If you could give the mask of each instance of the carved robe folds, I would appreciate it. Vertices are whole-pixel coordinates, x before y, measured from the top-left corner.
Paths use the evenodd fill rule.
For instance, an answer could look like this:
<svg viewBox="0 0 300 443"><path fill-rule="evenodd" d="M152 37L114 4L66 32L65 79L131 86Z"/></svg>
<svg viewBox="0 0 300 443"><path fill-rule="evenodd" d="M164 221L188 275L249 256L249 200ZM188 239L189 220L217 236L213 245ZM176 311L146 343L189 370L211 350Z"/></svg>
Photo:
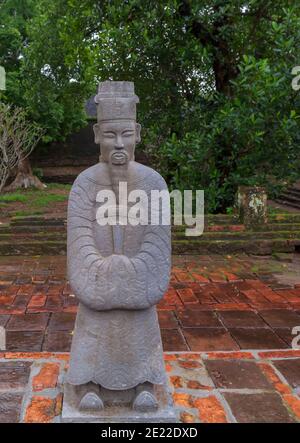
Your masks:
<svg viewBox="0 0 300 443"><path fill-rule="evenodd" d="M70 366L67 378L69 383L75 385L84 384L91 381L111 390L120 390L132 388L147 381L154 384L164 384L165 374L160 333L155 305L159 302L167 288L169 282L171 245L170 238L170 226L156 225L138 226L129 225L120 227L123 231L123 246L120 255L114 252L114 232L111 225L101 226L96 222L96 212L99 206L95 198L100 190L111 188L107 164L101 162L78 175L70 194L68 212L68 268L70 284L75 294L80 301L72 344ZM165 182L159 174L149 168L132 161L128 168L128 192L135 189L142 189L148 194L150 207L150 193L152 189L162 190L167 189Z"/></svg>

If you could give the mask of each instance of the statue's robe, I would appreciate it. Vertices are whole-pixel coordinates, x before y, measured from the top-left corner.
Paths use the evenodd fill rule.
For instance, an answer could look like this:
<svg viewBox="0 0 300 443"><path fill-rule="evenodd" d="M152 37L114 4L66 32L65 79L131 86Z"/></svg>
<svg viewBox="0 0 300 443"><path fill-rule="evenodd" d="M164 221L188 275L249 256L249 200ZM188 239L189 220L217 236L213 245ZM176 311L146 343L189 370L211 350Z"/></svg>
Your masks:
<svg viewBox="0 0 300 443"><path fill-rule="evenodd" d="M164 384L165 374L160 333L155 305L159 302L167 288L169 283L171 246L170 225L141 225L133 226L129 224L123 227L123 240L122 253L116 254L114 250L114 231L111 225L100 226L96 219L96 213L100 203L96 203L96 194L103 189L112 190L111 182L107 163L101 162L79 174L70 192L68 211L68 270L70 285L80 302L72 342L70 362L67 380L70 384L77 385L93 382L112 390L120 390L132 388L142 383ZM165 181L157 172L132 160L128 167L128 192L137 189L145 190L150 200L150 190L168 190Z"/></svg>

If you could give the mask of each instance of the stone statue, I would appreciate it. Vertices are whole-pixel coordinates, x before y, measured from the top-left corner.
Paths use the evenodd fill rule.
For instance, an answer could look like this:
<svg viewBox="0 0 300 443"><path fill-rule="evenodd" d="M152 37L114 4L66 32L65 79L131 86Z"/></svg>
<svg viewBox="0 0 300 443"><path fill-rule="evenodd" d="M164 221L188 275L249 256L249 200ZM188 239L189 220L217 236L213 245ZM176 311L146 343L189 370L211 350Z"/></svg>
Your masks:
<svg viewBox="0 0 300 443"><path fill-rule="evenodd" d="M170 225L151 225L151 220L145 225L99 225L96 213L102 203L96 200L99 191L108 190L113 191L119 204L118 198L120 183L127 183L127 193L139 189L145 191L150 200L151 190L168 190L165 181L156 171L134 161L135 146L140 140L140 125L136 123L136 104L139 100L135 94L133 82L104 81L100 85L95 99L97 106L97 122L94 126L95 142L101 146L100 162L81 173L75 181L70 192L68 210L68 241L67 246L68 274L71 287L80 302L74 332L65 395L65 400L81 414L89 412L96 414L112 406L126 405L136 413L153 413L158 410L160 401L156 388L165 385L166 381L161 339L156 309L156 305L164 295L169 283L171 246Z"/></svg>

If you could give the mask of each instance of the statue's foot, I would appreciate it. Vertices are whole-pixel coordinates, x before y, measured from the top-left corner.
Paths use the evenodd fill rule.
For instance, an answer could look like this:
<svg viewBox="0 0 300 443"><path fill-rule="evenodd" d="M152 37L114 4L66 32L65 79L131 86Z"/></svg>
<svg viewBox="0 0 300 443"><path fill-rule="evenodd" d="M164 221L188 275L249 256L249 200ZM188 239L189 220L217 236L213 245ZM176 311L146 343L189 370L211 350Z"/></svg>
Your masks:
<svg viewBox="0 0 300 443"><path fill-rule="evenodd" d="M154 394L153 393L153 388L154 387L150 386L149 387L145 384L141 385L137 388L137 394L133 402L132 408L136 411L139 412L155 412L158 408L158 402Z"/></svg>
<svg viewBox="0 0 300 443"><path fill-rule="evenodd" d="M104 408L104 404L102 399L101 399L99 386L92 383L89 383L81 387L81 399L78 406L79 410L84 411L88 410L93 411L99 411L103 409Z"/></svg>
<svg viewBox="0 0 300 443"><path fill-rule="evenodd" d="M94 392L89 392L84 395L79 404L79 410L83 411L87 410L98 411L103 410L104 406L102 399Z"/></svg>

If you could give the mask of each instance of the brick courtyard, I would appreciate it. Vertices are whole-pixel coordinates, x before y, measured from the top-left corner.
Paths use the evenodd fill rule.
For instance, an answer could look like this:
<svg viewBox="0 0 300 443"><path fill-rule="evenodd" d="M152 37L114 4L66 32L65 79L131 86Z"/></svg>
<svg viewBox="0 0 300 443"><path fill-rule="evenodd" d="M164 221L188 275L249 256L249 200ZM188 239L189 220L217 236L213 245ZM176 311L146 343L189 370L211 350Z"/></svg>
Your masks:
<svg viewBox="0 0 300 443"><path fill-rule="evenodd" d="M178 420L184 423L246 423L264 422L281 423L294 423L300 420L300 399L299 395L300 377L300 351L267 351L188 353L165 353L165 363ZM64 374L67 369L69 355L64 353L8 353L0 355L0 384L1 422L11 422L40 423L59 422L62 405L62 389Z"/></svg>
<svg viewBox="0 0 300 443"><path fill-rule="evenodd" d="M171 286L158 306L158 312L165 351L232 351L242 349L284 349L291 346L293 327L300 325L300 277L296 263L267 259L256 259L245 256L225 258L218 256L207 256L181 257L175 256L173 262ZM0 325L5 327L7 334L7 351L34 351L65 352L69 351L77 308L77 302L66 280L66 257L53 256L51 257L5 257L0 260L1 279L0 294Z"/></svg>
<svg viewBox="0 0 300 443"><path fill-rule="evenodd" d="M220 256L177 256L173 258L172 277L170 287L158 307L167 370L179 419L184 422L294 422L300 419L300 351L291 349L292 329L300 324L300 288L299 259L297 254L282 254L278 257ZM65 256L21 257L1 257L0 266L0 325L6 328L6 350L0 356L0 422L44 422L60 420L63 376L67 363L77 307L77 302L66 280L66 260Z"/></svg>

